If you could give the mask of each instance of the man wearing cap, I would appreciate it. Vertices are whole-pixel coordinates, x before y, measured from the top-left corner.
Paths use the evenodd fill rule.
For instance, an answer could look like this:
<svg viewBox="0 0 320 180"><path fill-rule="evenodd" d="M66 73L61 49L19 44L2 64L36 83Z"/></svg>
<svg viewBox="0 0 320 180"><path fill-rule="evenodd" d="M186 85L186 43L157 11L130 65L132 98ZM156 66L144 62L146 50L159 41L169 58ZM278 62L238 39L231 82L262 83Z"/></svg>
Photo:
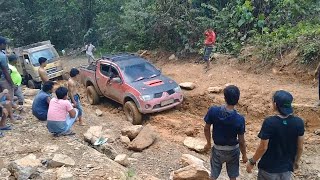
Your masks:
<svg viewBox="0 0 320 180"><path fill-rule="evenodd" d="M258 167L259 169L258 176L258 180L290 180L292 172L299 167L299 164L303 149L304 135L304 123L302 119L293 115L293 110L292 106L293 96L287 91L280 90L276 92L273 97L273 105L274 109L277 113L276 115L268 117L264 120L262 127L258 136L260 139L260 143L253 157L247 162L247 172L251 173L254 166L259 159Z"/></svg>

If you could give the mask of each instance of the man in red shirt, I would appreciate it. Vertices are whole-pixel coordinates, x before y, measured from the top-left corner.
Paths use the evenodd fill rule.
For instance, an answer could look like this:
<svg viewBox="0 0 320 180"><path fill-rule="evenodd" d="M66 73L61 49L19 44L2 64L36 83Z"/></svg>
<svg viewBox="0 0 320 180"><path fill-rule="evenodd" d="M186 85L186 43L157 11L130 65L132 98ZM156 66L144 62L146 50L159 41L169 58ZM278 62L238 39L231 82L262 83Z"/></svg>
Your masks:
<svg viewBox="0 0 320 180"><path fill-rule="evenodd" d="M211 29L206 30L204 34L206 37L204 43L205 47L204 52L204 56L203 58L206 63L207 64L205 68L207 72L210 68L211 70L210 56L212 52L214 44L215 44L216 39L216 35L214 31L210 28Z"/></svg>

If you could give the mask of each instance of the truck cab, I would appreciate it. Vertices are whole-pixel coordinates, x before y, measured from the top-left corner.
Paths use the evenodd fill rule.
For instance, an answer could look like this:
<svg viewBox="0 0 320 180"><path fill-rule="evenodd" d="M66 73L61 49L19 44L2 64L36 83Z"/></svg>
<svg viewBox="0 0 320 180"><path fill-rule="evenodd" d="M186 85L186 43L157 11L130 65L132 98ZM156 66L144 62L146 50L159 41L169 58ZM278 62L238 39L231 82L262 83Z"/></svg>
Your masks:
<svg viewBox="0 0 320 180"><path fill-rule="evenodd" d="M50 41L44 41L40 42L21 47L15 48L14 52L19 58L17 65L17 69L22 76L24 80L23 82L30 88L40 88L42 82L40 77L38 73L38 69L40 66L38 60L40 57L44 57L48 59L48 61L46 69L48 76L50 80L57 79L62 79L64 73L61 61L59 55L54 47Z"/></svg>

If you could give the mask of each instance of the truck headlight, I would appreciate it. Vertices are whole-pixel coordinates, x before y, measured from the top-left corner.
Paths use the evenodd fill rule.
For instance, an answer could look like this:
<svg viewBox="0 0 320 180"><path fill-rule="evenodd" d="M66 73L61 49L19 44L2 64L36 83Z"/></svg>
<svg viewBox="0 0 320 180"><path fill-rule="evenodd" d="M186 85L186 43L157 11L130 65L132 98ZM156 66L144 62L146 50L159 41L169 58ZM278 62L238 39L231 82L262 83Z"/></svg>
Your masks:
<svg viewBox="0 0 320 180"><path fill-rule="evenodd" d="M174 91L177 92L177 93L182 91L180 87L181 86L176 86L178 87L174 88Z"/></svg>
<svg viewBox="0 0 320 180"><path fill-rule="evenodd" d="M141 98L140 99L144 101L148 101L153 99L153 95L143 95L139 97Z"/></svg>

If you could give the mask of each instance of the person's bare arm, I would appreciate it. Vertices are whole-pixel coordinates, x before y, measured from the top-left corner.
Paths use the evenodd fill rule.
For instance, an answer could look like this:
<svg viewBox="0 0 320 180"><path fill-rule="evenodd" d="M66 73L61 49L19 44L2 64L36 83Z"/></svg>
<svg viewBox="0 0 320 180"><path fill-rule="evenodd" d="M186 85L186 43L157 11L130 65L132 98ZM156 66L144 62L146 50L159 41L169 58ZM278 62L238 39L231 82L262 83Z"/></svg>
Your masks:
<svg viewBox="0 0 320 180"><path fill-rule="evenodd" d="M266 140L262 140L261 138L260 143L253 157L252 158L253 161L256 162L264 155L268 148L269 139ZM253 167L254 166L249 163L247 163L247 172L250 173L252 172Z"/></svg>
<svg viewBox="0 0 320 180"><path fill-rule="evenodd" d="M319 73L320 65L320 61L314 73L315 76Z"/></svg>
<svg viewBox="0 0 320 180"><path fill-rule="evenodd" d="M51 98L52 97L47 97L47 103L50 104Z"/></svg>
<svg viewBox="0 0 320 180"><path fill-rule="evenodd" d="M75 84L72 80L68 80L68 85L69 97L70 97L72 102L74 105L75 107L77 103L76 102L74 98L75 94L76 96L75 89Z"/></svg>
<svg viewBox="0 0 320 180"><path fill-rule="evenodd" d="M39 68L38 73L39 71L39 75L43 83L49 81L49 78L46 71L42 69Z"/></svg>
<svg viewBox="0 0 320 180"><path fill-rule="evenodd" d="M9 73L8 69L2 66L1 67L2 71L4 74L6 79L13 88L14 84Z"/></svg>
<svg viewBox="0 0 320 180"><path fill-rule="evenodd" d="M73 109L69 111L69 114L71 118L75 118L76 114L76 110L74 109Z"/></svg>
<svg viewBox="0 0 320 180"><path fill-rule="evenodd" d="M243 163L246 163L248 160L246 152L246 144L244 134L242 135L238 135L239 141L239 145L242 156L242 159Z"/></svg>
<svg viewBox="0 0 320 180"><path fill-rule="evenodd" d="M298 137L297 148L297 152L295 160L295 164L293 165L295 165L295 169L298 169L299 167L299 163L302 155L303 149L304 140L304 136L300 136Z"/></svg>
<svg viewBox="0 0 320 180"><path fill-rule="evenodd" d="M211 147L211 124L206 123L204 129L205 139L206 137L207 143L205 147L205 151L208 151Z"/></svg>

